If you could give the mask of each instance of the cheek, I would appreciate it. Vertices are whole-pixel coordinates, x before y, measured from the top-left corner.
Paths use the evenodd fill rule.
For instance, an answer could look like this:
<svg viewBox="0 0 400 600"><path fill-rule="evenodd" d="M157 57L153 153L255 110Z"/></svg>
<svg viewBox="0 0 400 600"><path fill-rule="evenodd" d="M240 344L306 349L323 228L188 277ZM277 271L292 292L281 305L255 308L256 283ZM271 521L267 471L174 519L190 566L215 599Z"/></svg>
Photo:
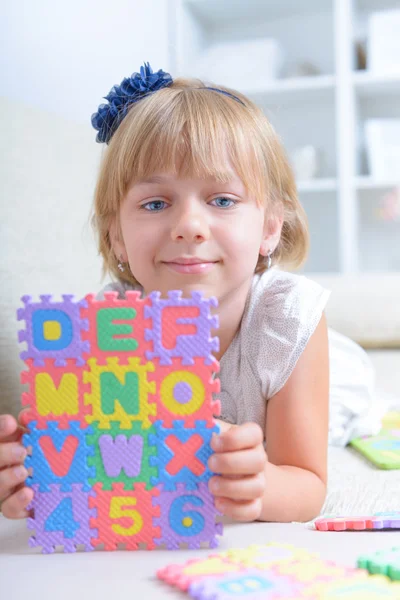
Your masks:
<svg viewBox="0 0 400 600"><path fill-rule="evenodd" d="M246 254L250 255L254 254L258 256L263 236L262 224L258 221L250 219L241 223L239 227L236 228L233 238L234 244L241 253L245 252Z"/></svg>
<svg viewBox="0 0 400 600"><path fill-rule="evenodd" d="M147 236L142 233L136 232L134 236L130 239L126 245L129 261L133 265L140 265L147 262L151 259L153 248L152 240L151 236Z"/></svg>
<svg viewBox="0 0 400 600"><path fill-rule="evenodd" d="M135 255L140 247L147 243L151 236L145 234L145 227L141 227L139 223L127 212L125 213L121 212L121 228L124 244L128 254Z"/></svg>

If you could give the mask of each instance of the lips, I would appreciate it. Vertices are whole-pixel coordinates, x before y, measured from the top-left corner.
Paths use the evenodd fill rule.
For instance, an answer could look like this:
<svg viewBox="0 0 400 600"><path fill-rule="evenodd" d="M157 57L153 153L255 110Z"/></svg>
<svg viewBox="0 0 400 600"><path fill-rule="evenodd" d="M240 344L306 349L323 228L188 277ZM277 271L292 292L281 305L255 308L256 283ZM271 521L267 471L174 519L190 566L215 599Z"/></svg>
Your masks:
<svg viewBox="0 0 400 600"><path fill-rule="evenodd" d="M213 268L217 261L213 261L205 258L195 257L177 257L168 261L163 261L168 267L176 272L187 274L200 274L209 272Z"/></svg>
<svg viewBox="0 0 400 600"><path fill-rule="evenodd" d="M179 256L163 262L173 263L184 264L196 264L201 263L216 262L207 258L197 257L191 257Z"/></svg>

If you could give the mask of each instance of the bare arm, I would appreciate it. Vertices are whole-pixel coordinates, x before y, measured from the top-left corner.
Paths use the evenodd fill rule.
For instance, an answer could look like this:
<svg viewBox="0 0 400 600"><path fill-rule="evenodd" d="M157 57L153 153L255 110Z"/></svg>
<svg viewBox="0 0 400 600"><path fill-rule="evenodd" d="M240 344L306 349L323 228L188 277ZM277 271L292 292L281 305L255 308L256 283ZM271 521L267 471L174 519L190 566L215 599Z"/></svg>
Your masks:
<svg viewBox="0 0 400 600"><path fill-rule="evenodd" d="M297 363L287 383L268 403L266 425L266 433L268 461L265 466L266 488L262 501L261 520L274 521L308 521L318 515L322 507L326 494L329 393L329 362L327 328L324 314L320 322Z"/></svg>
<svg viewBox="0 0 400 600"><path fill-rule="evenodd" d="M265 435L267 450L263 447L264 433L257 423L248 423L238 426L220 422L221 434L212 438L211 445L215 453L209 459L209 467L216 475L210 478L209 487L215 498L215 506L224 514L238 521L264 520L269 521L309 521L320 513L326 493L329 390L329 363L326 319L323 315L286 384L275 396L268 401Z"/></svg>

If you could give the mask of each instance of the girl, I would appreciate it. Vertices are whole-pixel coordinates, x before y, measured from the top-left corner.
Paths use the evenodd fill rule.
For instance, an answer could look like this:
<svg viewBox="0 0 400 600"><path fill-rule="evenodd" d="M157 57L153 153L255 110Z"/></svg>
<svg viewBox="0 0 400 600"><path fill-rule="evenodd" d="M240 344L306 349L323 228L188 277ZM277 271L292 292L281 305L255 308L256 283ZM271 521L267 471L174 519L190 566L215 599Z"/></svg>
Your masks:
<svg viewBox="0 0 400 600"><path fill-rule="evenodd" d="M279 139L262 111L241 93L221 87L208 87L199 80L173 79L161 70L155 74L147 64L111 91L92 119L98 141L107 143L96 189L94 219L105 269L116 281L104 289L117 290L122 297L127 289L141 289L145 295L155 288L164 294L171 289L182 289L185 296L196 290L218 298L220 352L216 355L220 362L222 420L220 435L213 439L214 454L208 465L216 475L210 479L210 491L215 495L217 508L235 520L306 521L318 515L326 494L329 395L328 336L324 310L329 293L311 280L280 270L277 265L297 267L305 260L308 244L306 217L297 197L294 178ZM20 433L12 416L3 416L0 424L0 498L4 515L11 518L24 517L33 492L22 485L28 473L20 464L26 452L18 442Z"/></svg>

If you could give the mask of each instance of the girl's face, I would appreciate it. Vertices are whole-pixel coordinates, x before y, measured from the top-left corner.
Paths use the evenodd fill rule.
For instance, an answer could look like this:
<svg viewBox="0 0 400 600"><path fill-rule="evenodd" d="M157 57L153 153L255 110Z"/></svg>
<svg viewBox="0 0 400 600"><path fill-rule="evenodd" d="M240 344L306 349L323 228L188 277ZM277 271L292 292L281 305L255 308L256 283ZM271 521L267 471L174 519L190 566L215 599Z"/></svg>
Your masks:
<svg viewBox="0 0 400 600"><path fill-rule="evenodd" d="M248 195L242 182L232 170L232 177L229 183L220 183L213 179L181 178L171 173L158 173L143 181L135 183L129 190L120 208L120 221L122 240L114 240L113 247L117 257L128 263L132 273L147 294L153 290L159 290L164 296L168 290L181 289L186 297L194 290L202 290L206 298L214 294L221 302L249 285L260 253L265 255L276 247L280 233L265 216L265 209Z"/></svg>

